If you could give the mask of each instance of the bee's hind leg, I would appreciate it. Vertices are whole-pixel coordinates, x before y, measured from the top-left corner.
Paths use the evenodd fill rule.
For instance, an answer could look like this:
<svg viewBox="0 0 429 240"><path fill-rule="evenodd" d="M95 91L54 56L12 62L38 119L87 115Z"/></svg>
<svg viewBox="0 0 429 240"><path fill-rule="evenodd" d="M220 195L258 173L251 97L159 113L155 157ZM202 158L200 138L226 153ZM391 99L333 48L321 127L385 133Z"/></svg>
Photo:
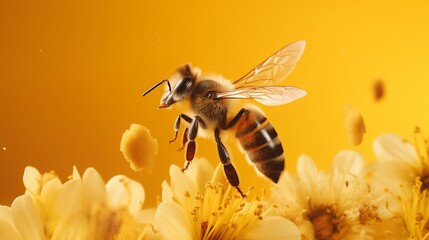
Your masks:
<svg viewBox="0 0 429 240"><path fill-rule="evenodd" d="M237 173L234 167L230 161L230 156L226 148L223 143L222 143L219 135L220 131L218 127L215 130L215 139L217 144L219 157L223 165L225 174L230 184L237 189L237 190L243 198L247 196L241 191L241 190L239 186L239 178Z"/></svg>

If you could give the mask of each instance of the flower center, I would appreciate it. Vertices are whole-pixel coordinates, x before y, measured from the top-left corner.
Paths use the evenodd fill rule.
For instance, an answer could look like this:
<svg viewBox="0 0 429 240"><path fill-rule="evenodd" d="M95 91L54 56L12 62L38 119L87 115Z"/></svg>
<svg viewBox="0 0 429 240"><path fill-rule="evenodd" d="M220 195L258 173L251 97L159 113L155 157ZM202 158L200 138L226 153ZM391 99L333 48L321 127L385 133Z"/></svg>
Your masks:
<svg viewBox="0 0 429 240"><path fill-rule="evenodd" d="M422 182L417 176L413 190L413 196L410 200L405 197L402 200L402 204L405 223L409 234L409 239L428 239L429 235L429 224L428 226L429 218L429 195L428 190L422 190Z"/></svg>
<svg viewBox="0 0 429 240"><path fill-rule="evenodd" d="M315 233L316 238L315 239L319 240L323 240L336 239L337 235L340 233L338 223L338 221L330 208L322 208L314 211L310 214L308 216L313 226Z"/></svg>
<svg viewBox="0 0 429 240"><path fill-rule="evenodd" d="M271 209L264 209L260 199L249 200L243 198L239 195L234 194L233 188L229 185L227 187L222 184L218 183L207 182L204 195L198 194L193 198L189 193L185 194L185 201L184 206L190 214L189 216L195 227L196 239L200 239L204 240L211 239L240 239Z"/></svg>

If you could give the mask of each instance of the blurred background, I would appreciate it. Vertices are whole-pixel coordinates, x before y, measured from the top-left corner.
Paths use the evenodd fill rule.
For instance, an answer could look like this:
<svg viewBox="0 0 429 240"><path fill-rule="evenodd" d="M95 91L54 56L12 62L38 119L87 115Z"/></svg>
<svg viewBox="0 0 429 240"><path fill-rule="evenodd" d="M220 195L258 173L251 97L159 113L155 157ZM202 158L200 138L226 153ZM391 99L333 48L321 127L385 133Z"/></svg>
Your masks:
<svg viewBox="0 0 429 240"><path fill-rule="evenodd" d="M372 144L375 137L386 132L397 133L412 141L414 127L419 126L429 135L429 30L429 2L415 1L406 4L401 1L392 1L387 4L364 1L354 4L350 1L220 1L205 3L198 1L61 1L43 0L39 1L0 1L0 204L8 205L24 191L22 176L25 166L34 166L42 172L53 170L65 181L72 172L72 166L76 165L82 174L87 167L95 167L106 181L115 174L124 174L141 182L147 193L145 206L154 206L161 191L161 182L165 179L169 180L168 169L171 164L183 165L185 153L177 151L181 143L167 144L174 134L173 127L174 119L181 112L157 109L163 88L157 89L143 98L140 94L159 81L170 76L179 65L190 62L207 73L216 72L231 80L237 79L286 44L298 40L307 40L307 48L295 71L282 83L306 89L309 95L291 104L275 107L261 106L279 134L285 150L288 170L295 172L297 158L304 153L311 156L322 169L329 170L332 158L342 149L359 150L369 163L374 160ZM151 174L132 172L119 149L121 135L132 123L138 123L148 128L159 143L159 152L155 169ZM352 104L363 115L367 129L362 144L356 147L349 145L344 124L345 107ZM225 141L241 179L243 190L252 185L267 187L270 181L259 180L236 146L232 137ZM219 163L214 140L198 139L197 157L206 157L214 164Z"/></svg>

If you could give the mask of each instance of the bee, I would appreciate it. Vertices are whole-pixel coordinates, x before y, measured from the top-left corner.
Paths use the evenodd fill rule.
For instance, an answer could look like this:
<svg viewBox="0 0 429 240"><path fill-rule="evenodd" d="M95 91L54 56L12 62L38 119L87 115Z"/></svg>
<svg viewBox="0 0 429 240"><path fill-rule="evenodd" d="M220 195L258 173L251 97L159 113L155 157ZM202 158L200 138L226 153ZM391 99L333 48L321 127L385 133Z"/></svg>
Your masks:
<svg viewBox="0 0 429 240"><path fill-rule="evenodd" d="M186 145L186 163L183 171L188 168L195 155L196 149L196 140L199 130L206 130L213 131L220 160L222 162L225 174L229 182L241 195L245 197L239 186L239 176L230 160L230 156L220 137L221 131L232 130L246 156L248 161L252 164L264 175L276 183L284 169L285 162L284 151L277 132L261 110L255 106L251 105L242 108L238 111L233 112L231 107L235 99L253 99L265 105L272 106L286 104L303 97L307 94L305 90L290 86L276 86L272 84L282 81L292 72L303 53L306 43L305 41L296 41L284 47L272 55L238 80L231 82L220 76L214 76L210 77L201 75L199 69L186 64L178 68L175 74L169 79L162 80L143 93L143 97L162 84L167 83L165 90L160 102L159 108L168 108L178 102L188 102L190 106L190 114L180 114L176 119L174 124L175 138L169 142L175 142L182 120L189 124L184 130L182 150Z"/></svg>

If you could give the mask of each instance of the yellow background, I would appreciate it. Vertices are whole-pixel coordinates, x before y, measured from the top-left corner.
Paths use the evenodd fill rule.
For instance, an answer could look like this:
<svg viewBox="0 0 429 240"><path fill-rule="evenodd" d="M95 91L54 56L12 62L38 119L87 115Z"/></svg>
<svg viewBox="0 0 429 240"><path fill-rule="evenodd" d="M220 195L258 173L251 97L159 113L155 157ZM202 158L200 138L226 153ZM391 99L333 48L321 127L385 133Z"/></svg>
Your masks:
<svg viewBox="0 0 429 240"><path fill-rule="evenodd" d="M94 166L106 180L117 174L124 174L140 181L147 191L147 206L155 204L162 180L168 179L169 164L183 165L184 153L176 151L180 144L167 144L173 135L173 122L179 111L156 110L163 90L158 89L143 98L141 93L157 82L167 77L181 64L190 62L208 72L217 72L232 80L240 77L264 59L286 44L301 39L307 41L307 48L295 71L284 83L306 89L309 96L288 105L263 108L280 135L286 152L287 168L294 172L298 155L307 154L314 158L322 169L328 169L333 156L342 149L353 149L362 153L369 162L373 160L372 141L378 135L385 132L396 132L412 140L413 127L418 125L429 134L429 22L427 1L414 1L406 4L401 1L353 1L302 1L113 1L0 1L0 204L10 204L13 199L23 193L22 176L25 165L36 166L42 173L53 169L65 180L75 164L82 173L86 167ZM132 122L147 126L159 143L159 153L153 174L131 172L119 149L121 134ZM354 148L348 144L344 127L344 108L350 103L364 115L367 131L362 145ZM258 181L231 138L226 142L245 189L250 185L267 186L269 181ZM197 156L205 156L215 164L218 160L214 140L199 139ZM379 78L385 84L385 97L378 102L374 100L372 85Z"/></svg>

